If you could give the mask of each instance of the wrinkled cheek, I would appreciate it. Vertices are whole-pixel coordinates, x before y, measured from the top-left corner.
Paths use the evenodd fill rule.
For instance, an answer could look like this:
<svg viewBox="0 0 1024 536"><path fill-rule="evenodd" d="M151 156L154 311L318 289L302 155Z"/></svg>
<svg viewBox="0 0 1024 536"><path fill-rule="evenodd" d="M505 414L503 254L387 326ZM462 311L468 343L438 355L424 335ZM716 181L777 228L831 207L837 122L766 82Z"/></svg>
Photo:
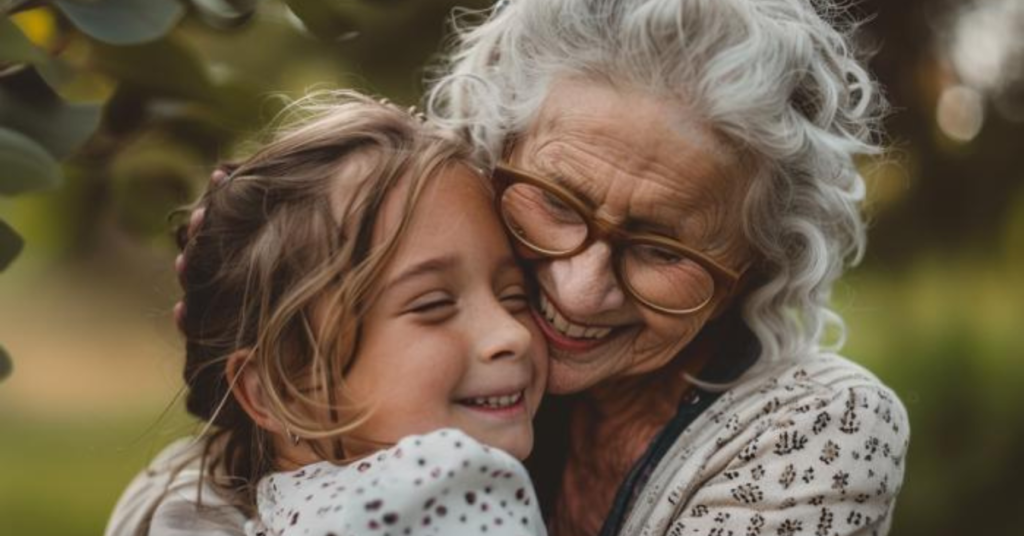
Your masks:
<svg viewBox="0 0 1024 536"><path fill-rule="evenodd" d="M574 364L553 357L550 362L546 392L550 394L567 394L579 392L602 380L606 379L607 374L599 370L594 370L598 367L592 363L582 366Z"/></svg>
<svg viewBox="0 0 1024 536"><path fill-rule="evenodd" d="M631 368L648 371L657 369L668 363L683 349L692 341L704 323L702 314L702 319L692 318L674 318L670 319L660 318L650 321L635 341L633 348L634 359Z"/></svg>

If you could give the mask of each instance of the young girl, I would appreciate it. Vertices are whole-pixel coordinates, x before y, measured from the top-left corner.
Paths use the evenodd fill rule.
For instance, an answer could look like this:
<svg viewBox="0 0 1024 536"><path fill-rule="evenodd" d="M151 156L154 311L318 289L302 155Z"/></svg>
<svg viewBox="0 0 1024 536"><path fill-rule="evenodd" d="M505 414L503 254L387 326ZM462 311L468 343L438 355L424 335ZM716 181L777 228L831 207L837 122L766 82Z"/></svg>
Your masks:
<svg viewBox="0 0 1024 536"><path fill-rule="evenodd" d="M544 534L544 529L526 471L517 460L527 457L533 445L532 418L540 402L546 379L546 349L528 311L528 289L495 213L486 181L474 172L467 154L457 142L403 111L349 92L325 104L304 106L314 116L285 130L203 195L204 223L186 246L188 261L184 271L187 409L211 426L198 443L174 445L131 485L118 506L106 534L138 533L164 536L195 531L196 509L205 504L248 515L247 535L432 534Z"/></svg>

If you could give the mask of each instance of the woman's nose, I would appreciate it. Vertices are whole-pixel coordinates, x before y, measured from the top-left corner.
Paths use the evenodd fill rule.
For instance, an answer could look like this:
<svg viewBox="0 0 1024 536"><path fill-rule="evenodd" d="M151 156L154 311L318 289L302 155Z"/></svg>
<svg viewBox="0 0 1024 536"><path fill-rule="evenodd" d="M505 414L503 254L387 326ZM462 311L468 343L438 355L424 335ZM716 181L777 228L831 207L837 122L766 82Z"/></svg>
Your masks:
<svg viewBox="0 0 1024 536"><path fill-rule="evenodd" d="M572 316L587 316L614 310L623 306L625 302L625 295L615 276L610 246L606 242L598 241L593 243L583 251L574 256L549 262L546 269L550 272L549 283L553 288L544 288L557 302L563 311Z"/></svg>
<svg viewBox="0 0 1024 536"><path fill-rule="evenodd" d="M521 359L529 353L532 343L532 332L522 323L532 321L528 314L521 314L518 318L512 314L496 299L494 303L487 311L480 315L478 323L474 328L479 339L479 347L478 356L485 361L490 361L502 359Z"/></svg>

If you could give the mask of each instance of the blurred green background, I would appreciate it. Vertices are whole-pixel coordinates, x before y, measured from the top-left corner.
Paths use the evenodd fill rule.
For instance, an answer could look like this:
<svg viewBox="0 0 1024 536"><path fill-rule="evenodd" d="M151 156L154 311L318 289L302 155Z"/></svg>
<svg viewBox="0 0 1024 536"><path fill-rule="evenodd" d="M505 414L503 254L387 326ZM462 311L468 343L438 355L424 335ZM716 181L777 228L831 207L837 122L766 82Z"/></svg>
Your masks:
<svg viewBox="0 0 1024 536"><path fill-rule="evenodd" d="M438 0L104 0L0 1L0 184L0 254L0 271L25 240L21 254L0 276L0 354L11 354L14 369L0 385L0 535L99 535L124 485L163 444L196 429L177 403L182 350L170 313L179 292L172 266L175 253L166 214L199 193L215 161L229 155L281 108L280 92L295 97L310 88L356 87L411 105L420 96L428 62L437 55L452 6L485 7L489 2ZM847 320L850 336L844 353L871 368L900 394L910 413L913 431L907 478L896 512L892 535L1021 535L1024 508L1024 238L1024 2L1017 0L875 0L858 2L854 12L872 17L861 29L857 44L877 52L871 62L895 108L888 124L894 150L885 160L863 161L874 220L867 259L837 287L834 304Z"/></svg>

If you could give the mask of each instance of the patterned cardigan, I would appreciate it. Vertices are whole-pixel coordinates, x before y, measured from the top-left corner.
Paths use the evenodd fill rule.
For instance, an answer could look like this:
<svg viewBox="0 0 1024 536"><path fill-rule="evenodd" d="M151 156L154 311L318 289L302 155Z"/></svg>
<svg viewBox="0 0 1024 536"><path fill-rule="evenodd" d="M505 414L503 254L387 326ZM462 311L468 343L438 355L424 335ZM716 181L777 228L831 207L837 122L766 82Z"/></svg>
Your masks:
<svg viewBox="0 0 1024 536"><path fill-rule="evenodd" d="M902 484L909 434L907 414L899 399L870 372L837 355L820 355L754 372L723 394L678 436L636 497L619 534L631 536L783 536L812 535L817 536L884 535L889 531L895 499Z"/></svg>

